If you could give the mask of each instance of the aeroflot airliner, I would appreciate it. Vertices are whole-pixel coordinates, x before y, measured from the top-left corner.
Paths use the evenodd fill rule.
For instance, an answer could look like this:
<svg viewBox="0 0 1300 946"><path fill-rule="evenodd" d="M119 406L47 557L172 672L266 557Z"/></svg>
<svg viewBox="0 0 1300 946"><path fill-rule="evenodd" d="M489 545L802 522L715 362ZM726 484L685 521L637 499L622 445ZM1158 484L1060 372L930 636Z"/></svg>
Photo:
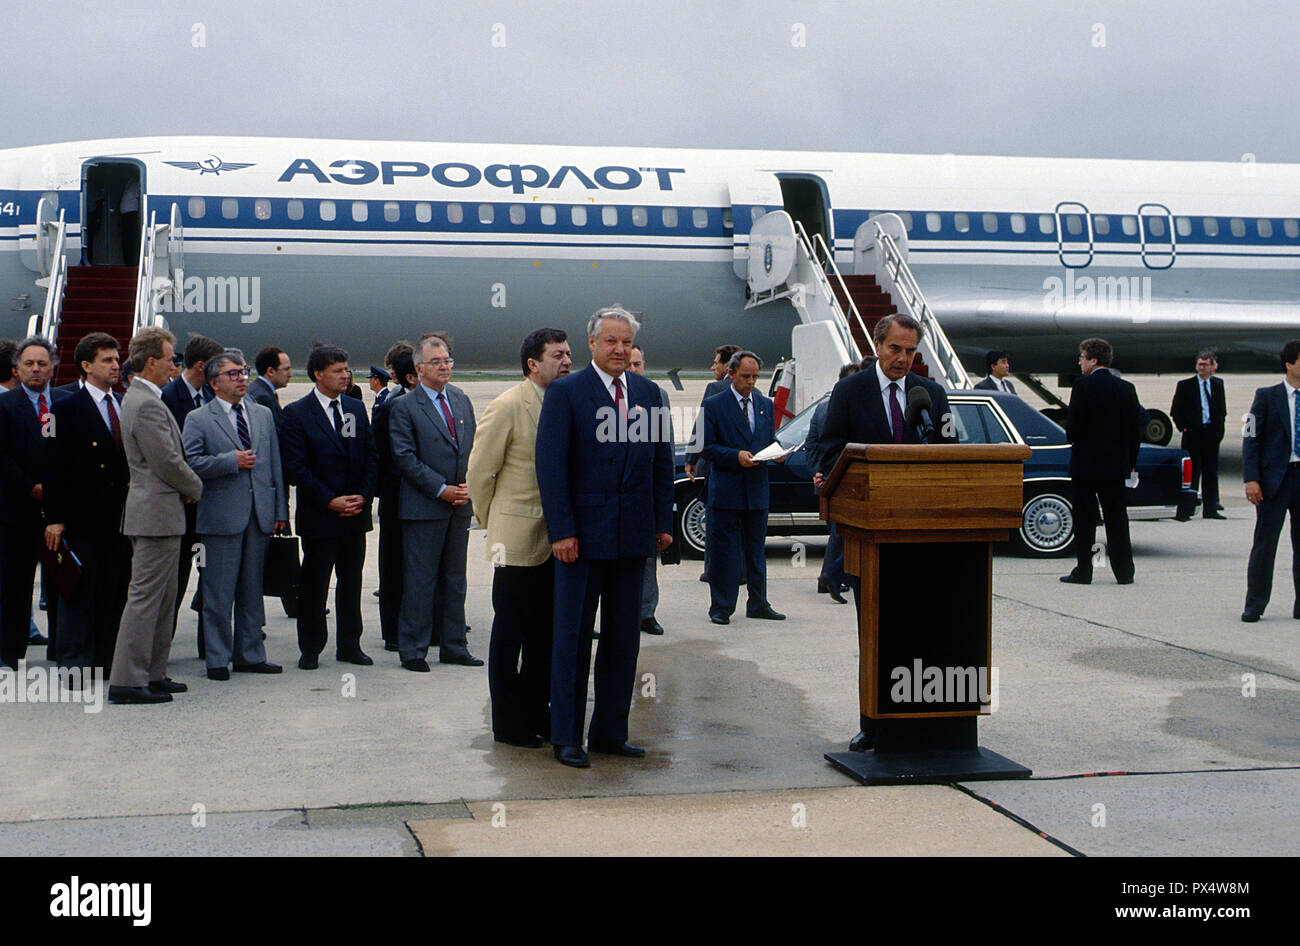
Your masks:
<svg viewBox="0 0 1300 946"><path fill-rule="evenodd" d="M735 341L773 358L789 352L795 311L786 300L745 310L750 225L764 212L781 208L833 247L839 268L852 273L854 234L873 215L891 211L904 221L910 264L933 310L970 369L981 369L987 348L1008 350L1015 369L1067 373L1074 368L1078 340L1097 333L1116 344L1118 366L1128 371L1186 370L1199 347L1215 347L1225 368L1270 369L1282 341L1300 334L1300 165L502 145L248 138L167 137L76 142L0 151L0 336L20 336L45 299L37 285L38 213L64 212L69 265L135 264L137 250L121 224L137 184L145 214L174 224L169 253L183 256L184 283L165 317L179 335L196 330L248 351L273 342L300 356L314 339L328 339L351 349L356 362L378 359L391 340L439 327L453 333L460 366L515 365L520 337L535 326L554 325L577 333L598 306L617 301L643 314L643 341L656 368L701 365L715 344Z"/></svg>

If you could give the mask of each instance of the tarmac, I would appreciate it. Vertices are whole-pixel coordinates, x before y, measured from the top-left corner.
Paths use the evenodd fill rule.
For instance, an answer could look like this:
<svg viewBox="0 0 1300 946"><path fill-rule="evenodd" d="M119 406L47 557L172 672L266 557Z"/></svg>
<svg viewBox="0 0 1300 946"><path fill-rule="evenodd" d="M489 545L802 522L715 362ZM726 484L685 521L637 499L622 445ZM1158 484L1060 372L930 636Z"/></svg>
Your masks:
<svg viewBox="0 0 1300 946"><path fill-rule="evenodd" d="M1274 601L1259 624L1239 622L1254 515L1240 487L1240 446L1231 429L1256 388L1277 376L1226 376L1230 424L1220 478L1227 521L1133 522L1136 583L1121 587L1102 569L1091 587L1060 584L1072 562L994 556L993 623L1000 707L980 722L980 744L1034 770L1031 780L862 788L822 760L857 731L857 646L853 610L815 592L824 538L769 541L769 598L787 621L710 625L698 561L660 567L662 637L643 636L630 736L650 751L642 761L595 756L590 770L565 769L545 749L515 749L492 741L486 669L434 665L431 674L406 673L379 640L375 533L371 533L363 594L364 646L376 662L366 669L334 662L328 646L317 672L298 671L294 622L267 598L268 657L286 666L283 676L234 675L228 683L208 681L194 649L194 613L184 609L169 674L191 689L166 706L104 706L101 713L53 703L0 703L0 854L409 855L1237 855L1300 854L1300 622L1290 617L1289 552L1278 553ZM471 532L467 608L471 651L485 658L491 619L491 571L482 530ZM1177 377L1135 377L1143 403L1166 410ZM478 412L512 380L454 380L469 392ZM705 381L691 380L672 402L696 404ZM44 666L41 648L29 652L29 665ZM281 401L307 391L296 384Z"/></svg>

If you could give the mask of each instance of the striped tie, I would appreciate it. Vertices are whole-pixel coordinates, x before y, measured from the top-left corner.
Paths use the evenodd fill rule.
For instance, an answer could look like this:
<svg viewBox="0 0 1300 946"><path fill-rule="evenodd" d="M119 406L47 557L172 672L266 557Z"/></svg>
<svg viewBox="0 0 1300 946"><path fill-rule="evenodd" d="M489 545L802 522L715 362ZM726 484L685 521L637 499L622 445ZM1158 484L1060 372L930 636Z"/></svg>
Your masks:
<svg viewBox="0 0 1300 946"><path fill-rule="evenodd" d="M250 433L240 404L234 404L233 409L236 420L237 433L242 444L245 450L251 450L252 448Z"/></svg>

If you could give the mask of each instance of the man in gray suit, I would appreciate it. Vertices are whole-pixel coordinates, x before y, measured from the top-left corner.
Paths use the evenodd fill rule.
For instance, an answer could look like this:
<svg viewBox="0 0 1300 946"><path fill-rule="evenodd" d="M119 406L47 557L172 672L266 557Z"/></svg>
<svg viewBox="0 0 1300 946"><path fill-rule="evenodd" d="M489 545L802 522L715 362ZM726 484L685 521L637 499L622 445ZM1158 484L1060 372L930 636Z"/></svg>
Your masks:
<svg viewBox="0 0 1300 946"><path fill-rule="evenodd" d="M204 482L204 495L197 508L196 526L205 562L201 573L207 677L213 680L229 680L232 658L235 672L278 674L283 668L267 661L262 633L265 618L262 583L269 536L287 527L288 509L277 434L271 410L246 398L250 372L240 351L229 349L206 361L205 376L216 397L187 416L183 436L186 460Z"/></svg>
<svg viewBox="0 0 1300 946"><path fill-rule="evenodd" d="M398 629L401 666L410 671L429 672L426 654L435 637L440 644L440 663L482 667L483 661L470 655L466 642L465 605L468 532L472 512L467 485L467 467L476 427L471 402L461 390L449 384L453 362L447 337L439 332L423 335L416 349L419 387L393 403L390 420L390 441L393 461L401 478L398 501L404 546L403 591ZM432 602L427 591L430 579L434 581Z"/></svg>
<svg viewBox="0 0 1300 946"><path fill-rule="evenodd" d="M123 398L120 422L125 453L130 473L130 484L124 511L123 532L131 538L133 547L131 579L112 665L108 698L113 703L171 702L173 693L187 691L186 685L172 681L165 675L171 643L181 537L187 528L183 504L197 502L203 491L202 481L185 462L181 434L172 413L161 399L161 386L168 381L175 337L158 326L143 327L131 341L128 354L138 374Z"/></svg>

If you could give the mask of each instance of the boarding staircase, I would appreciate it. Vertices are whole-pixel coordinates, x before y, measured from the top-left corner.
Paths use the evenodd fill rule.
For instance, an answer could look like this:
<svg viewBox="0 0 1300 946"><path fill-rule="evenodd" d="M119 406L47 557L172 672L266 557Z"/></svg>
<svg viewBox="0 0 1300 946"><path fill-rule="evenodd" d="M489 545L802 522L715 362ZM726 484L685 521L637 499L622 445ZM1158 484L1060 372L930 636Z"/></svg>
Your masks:
<svg viewBox="0 0 1300 946"><path fill-rule="evenodd" d="M48 291L43 311L29 319L28 334L46 338L55 348L57 359L53 382L56 386L73 382L80 374L74 352L80 339L93 332L105 332L116 339L124 362L131 338L143 325L167 325L159 310L165 292L179 293L184 276L179 264L179 240L172 237L179 232L178 209L173 204L170 224L158 225L152 213L142 228L140 257L136 266L89 265L68 267L66 259L66 226L62 210L57 219L38 221L39 264L43 277L36 283ZM168 267L166 276L155 277L155 262L164 261Z"/></svg>
<svg viewBox="0 0 1300 946"><path fill-rule="evenodd" d="M787 298L799 314L801 323L791 331L795 380L793 387L793 414L803 410L833 386L841 365L875 354L872 332L878 320L900 311L922 323L924 333L912 371L950 388L971 388L972 383L907 265L906 233L898 216L884 213L865 222L855 236L855 274L842 274L820 232L810 237L801 223L782 210L766 214L755 221L750 235L747 286L750 291L746 309Z"/></svg>

